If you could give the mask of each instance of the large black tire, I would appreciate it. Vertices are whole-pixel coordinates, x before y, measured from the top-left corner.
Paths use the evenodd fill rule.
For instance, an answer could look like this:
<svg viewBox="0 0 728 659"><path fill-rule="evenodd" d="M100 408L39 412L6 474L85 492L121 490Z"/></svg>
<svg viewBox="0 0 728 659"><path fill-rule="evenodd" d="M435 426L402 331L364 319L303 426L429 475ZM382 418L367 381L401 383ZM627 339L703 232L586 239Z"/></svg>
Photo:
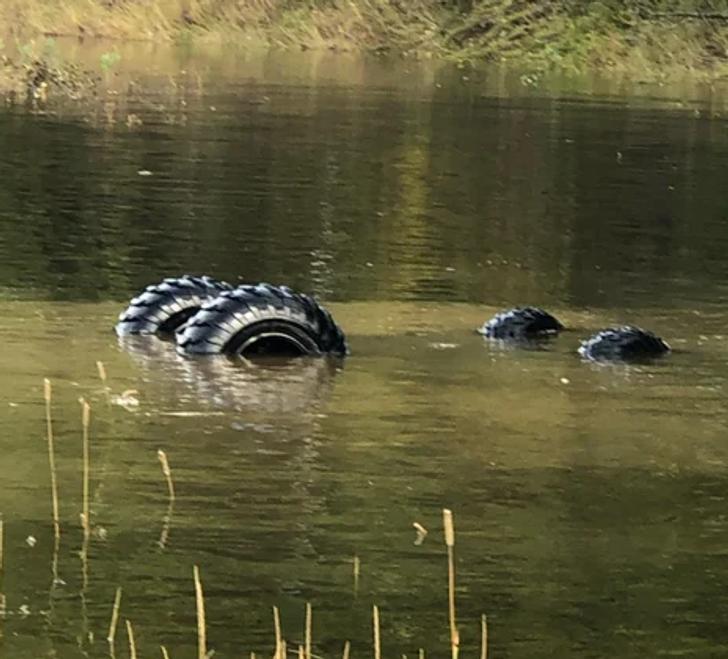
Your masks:
<svg viewBox="0 0 728 659"><path fill-rule="evenodd" d="M125 336L135 334L148 334L171 335L199 310L204 302L213 299L223 291L232 289L231 285L206 276L198 277L186 275L179 278L168 278L157 284L148 286L136 297L131 300L129 305L120 315L114 330L118 336Z"/></svg>
<svg viewBox="0 0 728 659"><path fill-rule="evenodd" d="M328 311L309 296L295 292L288 288L261 284L255 286L247 285L223 292L215 299L204 304L177 335L178 352L199 355L224 354L232 356L277 355L294 356L331 354L344 357L348 351L345 336Z"/></svg>
<svg viewBox="0 0 728 659"><path fill-rule="evenodd" d="M671 349L665 341L653 333L634 326L622 326L602 330L582 343L578 351L581 356L587 359L595 361L634 361L651 359L668 353Z"/></svg>
<svg viewBox="0 0 728 659"><path fill-rule="evenodd" d="M483 325L478 331L486 337L493 339L518 341L542 338L555 334L564 329L563 325L553 316L542 309L535 307L524 307L511 309L497 314Z"/></svg>

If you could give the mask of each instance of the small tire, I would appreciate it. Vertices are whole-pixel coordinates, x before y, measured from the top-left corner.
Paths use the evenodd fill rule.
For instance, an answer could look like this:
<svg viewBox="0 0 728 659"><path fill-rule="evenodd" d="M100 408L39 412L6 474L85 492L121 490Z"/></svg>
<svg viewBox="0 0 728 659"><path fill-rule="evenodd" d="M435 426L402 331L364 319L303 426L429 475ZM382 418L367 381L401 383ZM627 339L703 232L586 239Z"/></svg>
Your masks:
<svg viewBox="0 0 728 659"><path fill-rule="evenodd" d="M168 278L157 284L148 286L137 296L130 301L129 305L120 315L114 330L118 336L124 336L142 334L172 335L192 316L198 311L204 302L213 299L223 291L232 289L231 285L206 276L198 277L186 275L178 278Z"/></svg>
<svg viewBox="0 0 728 659"><path fill-rule="evenodd" d="M349 352L344 334L326 309L309 296L295 292L286 287L278 287L267 284L242 286L230 291L224 291L216 298L204 304L177 335L177 348L180 353L190 355L203 355L224 354L230 356L276 355L291 356L330 354L343 357Z"/></svg>
<svg viewBox="0 0 728 659"><path fill-rule="evenodd" d="M632 361L647 360L662 356L671 351L669 344L653 333L634 326L622 326L602 330L583 342L578 350L579 354L584 358L593 361Z"/></svg>
<svg viewBox="0 0 728 659"><path fill-rule="evenodd" d="M523 307L508 310L497 314L483 325L478 332L488 338L492 339L522 341L543 338L555 334L564 329L563 325L553 316L542 309L535 307Z"/></svg>

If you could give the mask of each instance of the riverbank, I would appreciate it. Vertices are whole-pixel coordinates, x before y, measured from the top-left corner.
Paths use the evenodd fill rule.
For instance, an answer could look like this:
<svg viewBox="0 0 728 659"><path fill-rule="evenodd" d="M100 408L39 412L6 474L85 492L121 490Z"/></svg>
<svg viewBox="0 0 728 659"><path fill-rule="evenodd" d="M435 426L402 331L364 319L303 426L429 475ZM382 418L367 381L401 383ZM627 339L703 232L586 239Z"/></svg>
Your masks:
<svg viewBox="0 0 728 659"><path fill-rule="evenodd" d="M665 1L665 11L643 9L640 2L630 3L631 10L620 9L621 3L570 3L565 0L533 3L514 0L362 0L334 2L327 0L293 3L282 0L251 0L244 3L233 0L150 0L144 3L133 0L6 0L0 8L0 34L6 34L5 45L43 36L66 36L162 42L211 41L301 49L326 49L334 51L389 53L407 57L452 59L463 62L496 61L523 65L538 71L554 68L577 70L595 68L657 79L688 73L707 79L728 76L728 14L700 13L697 1L695 11L670 12L671 5Z"/></svg>

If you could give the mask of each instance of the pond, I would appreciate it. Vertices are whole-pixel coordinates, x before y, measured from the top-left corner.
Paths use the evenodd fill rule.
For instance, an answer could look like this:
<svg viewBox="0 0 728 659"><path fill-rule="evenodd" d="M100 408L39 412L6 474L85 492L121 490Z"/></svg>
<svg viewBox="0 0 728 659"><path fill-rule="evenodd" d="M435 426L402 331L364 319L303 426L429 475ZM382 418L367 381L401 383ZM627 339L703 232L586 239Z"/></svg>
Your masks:
<svg viewBox="0 0 728 659"><path fill-rule="evenodd" d="M313 604L314 655L339 656L347 639L354 657L372 655L372 604L380 606L383 656L449 653L447 560L442 532L442 508L452 508L456 524L457 609L463 656L478 656L481 614L488 615L491 654L497 657L639 657L666 654L721 655L728 652L728 458L726 394L728 383L728 204L723 177L728 156L728 126L717 90L618 84L596 79L532 81L516 73L333 55L271 54L204 61L196 70L184 56L142 52L149 62L142 84L100 101L94 117L9 107L0 110L0 455L0 512L3 520L1 648L12 659L108 657L107 634L116 588L123 590L115 655L128 657L125 620L133 622L139 657L160 656L160 644L176 659L197 657L193 564L199 566L205 593L208 645L221 658L273 654L273 605L278 606L290 653L303 641L305 602ZM347 333L351 354L341 366L320 359L251 364L185 359L160 340L120 342L111 329L128 299L147 284L185 273L289 285L320 297ZM676 350L664 360L643 366L593 366L575 354L579 341L601 327L624 322L640 324L662 335ZM473 330L501 308L538 303L559 317L570 329L543 350L508 349L487 343ZM50 378L61 526L56 572L43 388ZM91 403L90 454L91 537L85 551L80 523L82 480L81 396ZM169 458L176 494L172 508L157 454L161 448ZM98 376L97 361L106 367L108 391ZM416 543L415 522L430 532Z"/></svg>

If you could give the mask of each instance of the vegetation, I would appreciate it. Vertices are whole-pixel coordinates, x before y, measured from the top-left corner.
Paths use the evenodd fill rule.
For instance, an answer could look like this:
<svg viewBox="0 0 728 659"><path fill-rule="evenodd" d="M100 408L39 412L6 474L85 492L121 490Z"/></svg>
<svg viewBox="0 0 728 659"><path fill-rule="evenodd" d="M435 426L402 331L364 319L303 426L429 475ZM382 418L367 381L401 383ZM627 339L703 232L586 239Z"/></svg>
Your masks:
<svg viewBox="0 0 728 659"><path fill-rule="evenodd" d="M411 56L456 58L460 60L507 60L541 67L558 66L567 68L593 66L656 72L701 71L716 75L728 70L728 11L721 0L243 0L5 0L0 8L0 32L18 38L18 30L36 34L86 36L128 39L176 40L189 37L227 41L242 40L287 47L394 52Z"/></svg>

